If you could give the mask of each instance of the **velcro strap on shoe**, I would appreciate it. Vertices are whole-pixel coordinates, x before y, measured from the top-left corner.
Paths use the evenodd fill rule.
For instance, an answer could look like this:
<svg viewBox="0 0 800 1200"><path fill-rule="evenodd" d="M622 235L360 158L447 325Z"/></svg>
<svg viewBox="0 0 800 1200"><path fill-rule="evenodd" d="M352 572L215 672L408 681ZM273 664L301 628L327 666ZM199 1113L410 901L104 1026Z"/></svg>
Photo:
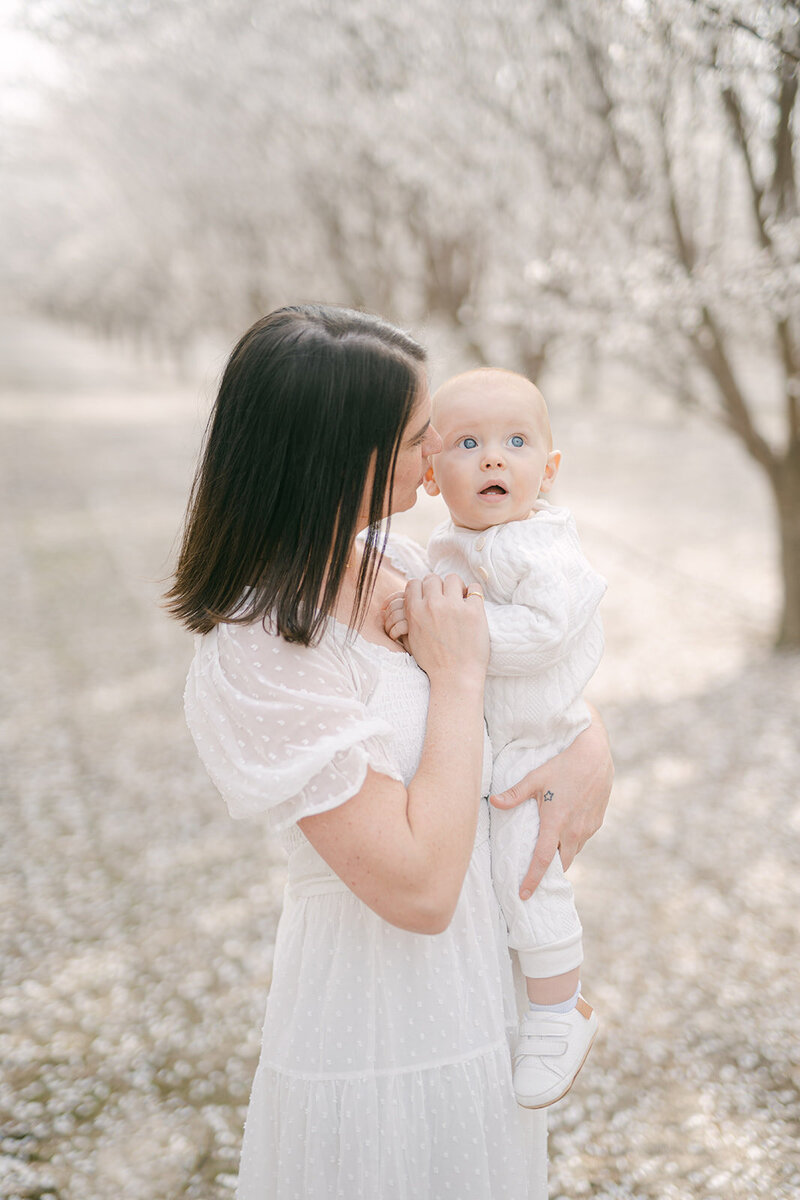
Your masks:
<svg viewBox="0 0 800 1200"><path fill-rule="evenodd" d="M570 1032L570 1023L553 1014L542 1014L530 1012L524 1016L519 1032L523 1036L560 1037L568 1037Z"/></svg>
<svg viewBox="0 0 800 1200"><path fill-rule="evenodd" d="M565 1054L567 1050L567 1042L551 1036L524 1036L519 1039L516 1049L516 1055L533 1055L545 1057L556 1057Z"/></svg>

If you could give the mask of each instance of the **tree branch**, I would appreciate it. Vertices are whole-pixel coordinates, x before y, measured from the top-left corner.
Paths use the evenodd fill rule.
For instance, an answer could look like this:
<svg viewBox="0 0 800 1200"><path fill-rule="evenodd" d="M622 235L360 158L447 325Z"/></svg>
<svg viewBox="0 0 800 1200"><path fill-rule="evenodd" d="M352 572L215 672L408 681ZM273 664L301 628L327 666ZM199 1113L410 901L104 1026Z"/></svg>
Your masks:
<svg viewBox="0 0 800 1200"><path fill-rule="evenodd" d="M727 424L740 438L753 458L773 477L778 468L778 458L770 445L756 428L743 393L736 378L726 350L723 335L708 306L704 304L701 309L703 321L701 329L690 339L699 358L711 375L721 395ZM666 114L663 110L660 115L660 141L670 215L678 257L688 277L692 277L696 255L688 235L684 228L675 184L671 157L666 128Z"/></svg>
<svg viewBox="0 0 800 1200"><path fill-rule="evenodd" d="M798 82L796 69L789 67L785 60L781 63L780 72L779 116L773 143L774 155L774 168L770 191L775 203L775 216L780 217L788 217L797 215L797 196L794 166L794 151L792 133L792 115L798 92Z"/></svg>
<svg viewBox="0 0 800 1200"><path fill-rule="evenodd" d="M748 179L753 212L762 249L771 249L772 243L765 225L762 208L764 190L758 183L746 133L741 105L738 97L732 87L724 87L721 92L724 107L733 130L735 141L742 155Z"/></svg>
<svg viewBox="0 0 800 1200"><path fill-rule="evenodd" d="M786 382L785 394L789 440L790 446L795 445L800 446L800 359L788 319L785 318L777 323L777 332Z"/></svg>
<svg viewBox="0 0 800 1200"><path fill-rule="evenodd" d="M781 41L777 42L761 33L756 27L738 17L722 11L720 7L709 0L704 0L699 6L722 22L724 27L732 26L748 33L760 41L770 45L782 54L796 62L800 62L800 54ZM694 0L694 4L698 4L698 0Z"/></svg>
<svg viewBox="0 0 800 1200"><path fill-rule="evenodd" d="M728 426L742 441L752 456L772 477L779 468L779 459L771 446L755 427L746 401L737 381L727 353L721 331L708 307L702 306L703 327L691 339L697 354L712 376L722 396Z"/></svg>
<svg viewBox="0 0 800 1200"><path fill-rule="evenodd" d="M679 205L674 178L672 159L667 138L666 121L666 105L662 110L656 113L665 182L667 186L669 214L679 259L687 274L691 276L695 261L695 251L689 236L685 231Z"/></svg>
<svg viewBox="0 0 800 1200"><path fill-rule="evenodd" d="M594 113L600 118L608 138L613 159L620 172L631 195L638 195L641 190L640 173L634 172L626 161L614 119L616 115L617 105L609 90L603 70L605 46L601 49L596 42L590 38L585 26L579 30L568 12L565 16L565 21L576 44L582 48L584 57L600 99L600 104L593 108Z"/></svg>

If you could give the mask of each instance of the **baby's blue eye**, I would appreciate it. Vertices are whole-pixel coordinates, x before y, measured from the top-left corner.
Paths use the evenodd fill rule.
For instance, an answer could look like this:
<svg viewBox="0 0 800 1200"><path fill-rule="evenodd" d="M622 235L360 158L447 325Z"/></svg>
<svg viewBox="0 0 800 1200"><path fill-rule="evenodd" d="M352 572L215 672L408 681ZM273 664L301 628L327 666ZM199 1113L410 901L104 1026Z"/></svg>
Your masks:
<svg viewBox="0 0 800 1200"><path fill-rule="evenodd" d="M477 442L475 438L471 437L465 437L462 442L463 447L467 449L472 449L477 447Z"/></svg>
<svg viewBox="0 0 800 1200"><path fill-rule="evenodd" d="M509 439L512 446L519 448L524 445L524 440L522 436L518 435L514 435Z"/></svg>

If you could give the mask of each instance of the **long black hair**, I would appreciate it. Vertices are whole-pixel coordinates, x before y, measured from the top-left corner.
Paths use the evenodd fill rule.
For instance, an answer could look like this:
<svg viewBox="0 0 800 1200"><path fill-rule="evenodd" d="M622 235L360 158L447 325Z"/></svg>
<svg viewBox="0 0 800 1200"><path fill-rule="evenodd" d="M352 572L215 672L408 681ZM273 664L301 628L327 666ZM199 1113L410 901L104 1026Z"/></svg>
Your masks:
<svg viewBox="0 0 800 1200"><path fill-rule="evenodd" d="M285 639L310 645L333 610L352 547L370 468L374 464L369 520L351 624L359 622L366 610L385 541L380 536L378 523L391 506L394 471L400 443L419 392L425 352L414 340L382 319L347 309L317 305L280 308L255 323L237 343L225 368L190 496L174 584L166 596L168 610L195 632L206 633L221 621L268 620Z"/></svg>

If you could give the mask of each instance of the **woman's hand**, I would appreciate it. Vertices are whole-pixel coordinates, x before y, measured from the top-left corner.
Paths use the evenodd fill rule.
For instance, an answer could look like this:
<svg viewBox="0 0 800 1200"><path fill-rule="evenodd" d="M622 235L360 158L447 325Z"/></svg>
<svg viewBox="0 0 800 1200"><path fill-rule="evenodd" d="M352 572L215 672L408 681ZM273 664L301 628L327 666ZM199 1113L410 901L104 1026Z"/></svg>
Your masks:
<svg viewBox="0 0 800 1200"><path fill-rule="evenodd" d="M540 830L529 869L520 886L520 897L525 900L536 889L558 849L565 870L570 866L576 854L590 837L601 827L611 790L614 772L607 734L596 710L591 709L592 723L565 751L528 774L516 785L502 793L489 798L497 808L510 809L530 798L536 799L540 814Z"/></svg>
<svg viewBox="0 0 800 1200"><path fill-rule="evenodd" d="M483 678L489 658L489 636L482 596L477 591L467 592L462 580L452 573L443 578L433 574L409 582L404 591L392 594L384 604L384 626L388 635L405 646L432 680L438 676L478 673Z"/></svg>

